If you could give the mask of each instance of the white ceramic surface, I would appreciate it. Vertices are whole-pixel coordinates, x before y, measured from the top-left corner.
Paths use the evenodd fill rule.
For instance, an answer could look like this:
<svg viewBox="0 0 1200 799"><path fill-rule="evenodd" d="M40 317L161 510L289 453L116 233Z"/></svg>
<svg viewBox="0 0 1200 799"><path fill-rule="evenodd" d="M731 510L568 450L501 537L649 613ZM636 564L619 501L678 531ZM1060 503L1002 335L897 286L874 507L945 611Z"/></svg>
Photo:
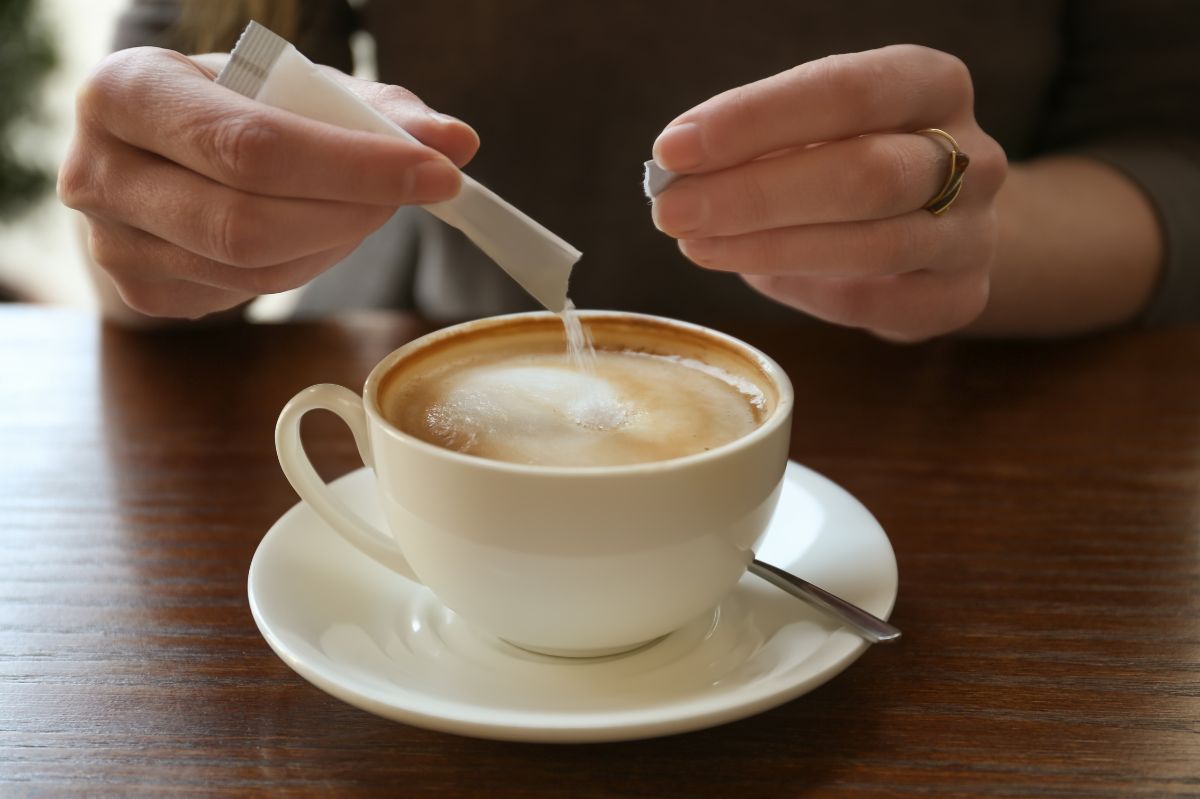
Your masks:
<svg viewBox="0 0 1200 799"><path fill-rule="evenodd" d="M322 690L364 710L408 724L476 737L543 742L611 741L672 734L728 722L777 706L822 684L850 665L869 645L818 612L747 574L713 611L641 650L608 658L572 660L529 653L474 629L440 604L428 589L399 577L348 544L302 502L282 516L261 541L250 568L248 588L252 613L267 642L290 667ZM899 586L895 558L885 532L867 510L847 492L813 471L789 462L780 501L758 556L813 581L885 619L890 615ZM335 493L372 523L383 520L370 471L362 468L330 484Z"/></svg>
<svg viewBox="0 0 1200 799"><path fill-rule="evenodd" d="M451 353L491 347L509 355L525 330L561 337L562 320L545 312L472 320L411 341L384 358L371 372L361 395L327 383L302 390L282 409L275 439L281 467L298 494L335 530L373 559L428 586L443 603L471 622L523 647L555 654L603 654L629 650L674 630L714 604L738 582L774 511L788 455L794 392L787 376L769 356L730 336L681 321L613 311L582 311L580 316L599 345L652 348L673 356L701 352L762 388L769 400L765 417L753 431L711 449L672 459L611 466L571 467L514 463L468 455L427 443L394 427L380 414L379 395L393 370L431 350ZM384 524L368 524L332 496L309 462L301 444L300 420L308 411L331 410L350 427L364 463L374 469Z"/></svg>

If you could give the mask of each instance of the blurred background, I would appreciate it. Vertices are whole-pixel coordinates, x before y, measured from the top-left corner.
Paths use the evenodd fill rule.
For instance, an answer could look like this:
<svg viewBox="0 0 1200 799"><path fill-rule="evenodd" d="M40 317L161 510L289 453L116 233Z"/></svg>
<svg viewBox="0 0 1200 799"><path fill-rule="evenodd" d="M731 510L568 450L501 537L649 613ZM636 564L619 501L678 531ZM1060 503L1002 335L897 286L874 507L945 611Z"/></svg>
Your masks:
<svg viewBox="0 0 1200 799"><path fill-rule="evenodd" d="M54 194L55 175L71 137L75 90L92 67L109 51L114 21L127 0L0 0L0 294L12 299L82 307L94 306L89 282L82 264L80 245L70 211L59 204Z"/></svg>

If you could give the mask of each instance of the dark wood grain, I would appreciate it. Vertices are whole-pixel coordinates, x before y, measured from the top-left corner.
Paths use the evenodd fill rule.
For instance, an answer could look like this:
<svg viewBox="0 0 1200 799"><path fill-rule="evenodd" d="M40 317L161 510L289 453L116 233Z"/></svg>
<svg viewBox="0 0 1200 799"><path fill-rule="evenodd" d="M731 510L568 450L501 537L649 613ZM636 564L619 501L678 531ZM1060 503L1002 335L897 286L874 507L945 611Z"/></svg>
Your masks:
<svg viewBox="0 0 1200 799"><path fill-rule="evenodd" d="M906 633L902 644L873 650L827 686L761 716L711 730L651 741L579 746L532 746L467 739L390 723L341 703L304 682L274 656L255 629L244 592L248 565L261 534L296 499L277 468L271 435L277 410L300 387L327 380L358 387L375 360L425 328L398 316L357 316L326 323L133 333L105 328L87 315L11 306L0 313L0 796L694 796L1200 796L1200 330L1132 332L1050 343L943 342L898 348L838 329L730 329L776 356L794 378L799 399L792 455L853 491L882 520L897 552L902 583L894 620ZM357 467L353 445L335 421L305 422L311 453L327 477Z"/></svg>

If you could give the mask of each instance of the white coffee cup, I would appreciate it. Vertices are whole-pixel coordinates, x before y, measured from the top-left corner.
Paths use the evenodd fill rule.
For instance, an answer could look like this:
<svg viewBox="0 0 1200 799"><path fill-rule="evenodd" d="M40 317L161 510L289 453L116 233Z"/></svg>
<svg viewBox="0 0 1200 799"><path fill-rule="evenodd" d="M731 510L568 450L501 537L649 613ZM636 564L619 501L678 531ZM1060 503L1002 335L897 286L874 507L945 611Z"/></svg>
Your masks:
<svg viewBox="0 0 1200 799"><path fill-rule="evenodd" d="M688 345L743 360L772 401L766 416L749 434L708 451L669 460L596 467L527 465L483 458L438 447L399 430L384 418L379 406L380 381L399 363L467 334L495 336L516 325L562 326L557 316L542 312L481 319L441 330L407 343L383 359L370 373L361 396L338 385L320 384L299 392L280 413L275 442L283 471L299 495L336 531L359 550L405 578L425 584L448 607L477 629L524 648L556 655L594 656L627 650L655 640L714 608L744 573L777 503L787 459L793 399L791 383L774 360L735 338L689 323L622 312L583 312L581 316L603 348L606 325L623 338L676 336ZM390 533L374 528L337 498L315 472L302 448L300 418L315 408L333 411L350 427L364 463L372 468Z"/></svg>

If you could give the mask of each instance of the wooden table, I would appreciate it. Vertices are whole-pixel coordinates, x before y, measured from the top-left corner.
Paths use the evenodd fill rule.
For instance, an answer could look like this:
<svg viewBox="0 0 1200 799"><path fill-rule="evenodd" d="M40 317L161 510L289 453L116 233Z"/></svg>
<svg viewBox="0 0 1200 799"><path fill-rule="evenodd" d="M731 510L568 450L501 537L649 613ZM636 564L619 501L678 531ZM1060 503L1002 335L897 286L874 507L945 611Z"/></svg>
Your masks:
<svg viewBox="0 0 1200 799"><path fill-rule="evenodd" d="M769 796L1200 796L1200 329L1121 333L1058 343L943 342L899 348L839 329L730 328L775 356L796 380L798 404L792 456L834 479L860 498L881 520L897 552L902 584L894 620L906 633L900 645L874 648L834 681L778 709L724 727L656 740L600 745L526 745L461 738L385 721L337 701L303 681L271 652L251 621L245 587L248 564L263 532L296 499L274 461L272 427L279 408L297 388L327 380L357 387L377 358L423 329L415 320L365 315L327 323L134 333L103 327L86 314L9 306L0 314L0 796L332 795L744 797ZM359 465L349 438L334 420L312 420L309 449L327 476Z"/></svg>

